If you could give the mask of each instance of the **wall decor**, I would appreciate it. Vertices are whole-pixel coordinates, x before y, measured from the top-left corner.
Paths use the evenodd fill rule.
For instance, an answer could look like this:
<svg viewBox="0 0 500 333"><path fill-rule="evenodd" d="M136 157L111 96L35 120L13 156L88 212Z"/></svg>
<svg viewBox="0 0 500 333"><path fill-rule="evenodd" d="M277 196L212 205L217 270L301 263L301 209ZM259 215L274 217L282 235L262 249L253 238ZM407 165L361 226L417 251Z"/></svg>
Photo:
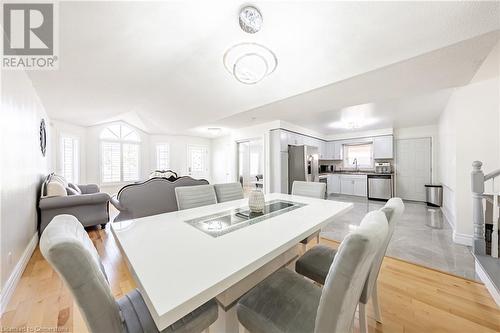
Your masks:
<svg viewBox="0 0 500 333"><path fill-rule="evenodd" d="M44 157L46 154L46 150L47 138L45 121L42 117L42 119L40 123L40 127L39 131L40 137L40 146L42 154Z"/></svg>

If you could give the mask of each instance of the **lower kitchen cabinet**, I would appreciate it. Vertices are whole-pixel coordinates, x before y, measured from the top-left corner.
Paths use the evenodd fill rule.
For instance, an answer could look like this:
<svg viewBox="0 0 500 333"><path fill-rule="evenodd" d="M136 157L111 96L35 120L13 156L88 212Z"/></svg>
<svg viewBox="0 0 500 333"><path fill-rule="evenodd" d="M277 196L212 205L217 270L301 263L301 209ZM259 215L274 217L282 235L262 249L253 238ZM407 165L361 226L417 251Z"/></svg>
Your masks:
<svg viewBox="0 0 500 333"><path fill-rule="evenodd" d="M340 178L340 192L332 192L337 193L348 195L358 196L362 196L367 197L367 175L333 175Z"/></svg>
<svg viewBox="0 0 500 333"><path fill-rule="evenodd" d="M332 193L339 194L341 193L341 175L335 174L331 175L329 175L327 179L327 188L328 194L334 194Z"/></svg>

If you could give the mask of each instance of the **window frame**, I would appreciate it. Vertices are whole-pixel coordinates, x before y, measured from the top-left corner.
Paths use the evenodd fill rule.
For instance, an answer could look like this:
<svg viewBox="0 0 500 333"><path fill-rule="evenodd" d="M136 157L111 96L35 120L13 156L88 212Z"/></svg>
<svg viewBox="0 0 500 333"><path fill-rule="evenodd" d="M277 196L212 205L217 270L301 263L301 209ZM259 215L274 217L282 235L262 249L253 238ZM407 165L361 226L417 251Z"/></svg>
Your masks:
<svg viewBox="0 0 500 333"><path fill-rule="evenodd" d="M374 146L373 142L358 142L360 143L343 144L342 151L343 155L342 164L342 168L345 169L350 170L354 170L357 168L356 167L349 163L346 166L346 161L348 161L349 157L347 151L349 147L358 146L369 146L370 148L370 165L358 165L358 170L361 169L369 170L374 169L375 162L374 159Z"/></svg>
<svg viewBox="0 0 500 333"><path fill-rule="evenodd" d="M59 138L59 147L60 151L59 156L59 161L60 165L61 175L66 178L69 182L77 184L80 180L80 141L78 136L73 135L65 133L60 133ZM73 176L70 181L65 174L65 163L64 159L65 155L64 142L65 139L71 139L73 142L72 148L73 150L73 171L72 169Z"/></svg>
<svg viewBox="0 0 500 333"><path fill-rule="evenodd" d="M142 142L140 139L140 133L133 127L127 124L120 124L120 137L121 135L122 127L129 127L132 131L136 132L139 138L139 141L131 140L126 140L118 138L116 139L101 138L102 133L110 126L114 125L116 124L109 124L101 129L99 136L99 169L100 181L101 185L110 186L128 184L128 183L138 181L141 179L141 154ZM105 182L103 173L104 169L103 166L103 143L118 143L120 147L120 181L115 181ZM124 180L123 163L123 145L126 144L137 145L138 149L138 159L137 164L138 172L137 179L129 180Z"/></svg>
<svg viewBox="0 0 500 333"><path fill-rule="evenodd" d="M169 170L171 169L170 156L171 151L170 148L170 144L167 142L159 142L155 143L155 168L160 171L162 170L159 166L158 150L159 146L166 146L167 148L167 165L165 169L163 170Z"/></svg>

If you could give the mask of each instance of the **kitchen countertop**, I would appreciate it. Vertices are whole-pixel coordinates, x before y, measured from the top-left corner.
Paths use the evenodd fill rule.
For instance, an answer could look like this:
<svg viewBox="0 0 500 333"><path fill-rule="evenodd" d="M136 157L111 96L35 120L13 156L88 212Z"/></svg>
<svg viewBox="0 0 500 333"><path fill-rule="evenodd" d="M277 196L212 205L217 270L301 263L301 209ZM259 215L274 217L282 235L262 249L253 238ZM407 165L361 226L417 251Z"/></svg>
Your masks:
<svg viewBox="0 0 500 333"><path fill-rule="evenodd" d="M389 173L377 173L373 171L337 171L335 172L323 173L319 173L319 176L325 176L335 174L358 175L394 175L394 173L393 172Z"/></svg>

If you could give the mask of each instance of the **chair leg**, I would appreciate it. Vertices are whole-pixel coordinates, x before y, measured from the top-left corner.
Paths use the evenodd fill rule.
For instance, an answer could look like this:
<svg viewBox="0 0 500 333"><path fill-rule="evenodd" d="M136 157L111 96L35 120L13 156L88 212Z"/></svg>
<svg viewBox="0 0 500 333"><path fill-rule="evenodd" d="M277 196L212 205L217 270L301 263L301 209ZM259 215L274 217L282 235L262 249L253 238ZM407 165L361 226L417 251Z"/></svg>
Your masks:
<svg viewBox="0 0 500 333"><path fill-rule="evenodd" d="M359 303L359 325L360 333L368 333L367 315L366 310L366 305L362 303Z"/></svg>
<svg viewBox="0 0 500 333"><path fill-rule="evenodd" d="M374 309L375 314L375 318L378 323L382 323L382 320L380 308L378 296L377 285L377 283L375 283L372 295L372 301Z"/></svg>
<svg viewBox="0 0 500 333"><path fill-rule="evenodd" d="M239 324L239 333L250 333L240 322Z"/></svg>

